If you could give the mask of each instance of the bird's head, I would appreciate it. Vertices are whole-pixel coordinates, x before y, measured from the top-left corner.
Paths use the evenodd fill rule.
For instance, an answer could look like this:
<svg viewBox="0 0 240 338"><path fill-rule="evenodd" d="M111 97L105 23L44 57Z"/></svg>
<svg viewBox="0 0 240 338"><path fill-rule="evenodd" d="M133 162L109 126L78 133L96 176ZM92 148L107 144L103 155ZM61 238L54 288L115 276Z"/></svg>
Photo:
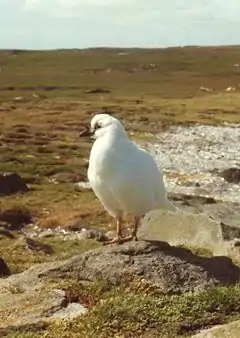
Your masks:
<svg viewBox="0 0 240 338"><path fill-rule="evenodd" d="M96 114L92 119L90 125L90 129L89 127L80 134L81 137L90 136L94 138L95 139L97 139L103 136L108 135L118 136L118 137L126 135L124 127L118 119L110 115L106 114Z"/></svg>

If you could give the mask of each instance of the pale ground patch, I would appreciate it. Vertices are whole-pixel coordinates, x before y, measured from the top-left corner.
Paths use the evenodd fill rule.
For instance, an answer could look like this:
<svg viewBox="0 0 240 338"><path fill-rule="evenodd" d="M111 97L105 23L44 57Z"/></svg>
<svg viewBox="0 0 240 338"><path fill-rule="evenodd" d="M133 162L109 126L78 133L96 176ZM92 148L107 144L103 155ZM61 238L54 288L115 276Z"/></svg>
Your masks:
<svg viewBox="0 0 240 338"><path fill-rule="evenodd" d="M144 145L156 158L158 162L165 174L168 191L215 197L224 201L239 202L239 185L229 183L219 176L216 172L232 167L240 167L240 125L209 126L203 125L195 125L193 126L172 126L166 131L158 135L155 142L151 144Z"/></svg>

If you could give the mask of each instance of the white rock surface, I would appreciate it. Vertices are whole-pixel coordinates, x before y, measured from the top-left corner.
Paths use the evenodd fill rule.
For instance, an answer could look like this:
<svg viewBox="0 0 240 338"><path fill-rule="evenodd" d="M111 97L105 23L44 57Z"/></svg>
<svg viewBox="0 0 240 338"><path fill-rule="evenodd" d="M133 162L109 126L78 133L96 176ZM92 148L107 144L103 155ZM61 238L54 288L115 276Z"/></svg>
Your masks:
<svg viewBox="0 0 240 338"><path fill-rule="evenodd" d="M67 307L55 312L52 316L52 318L67 319L72 319L87 312L87 308L78 303L69 303Z"/></svg>
<svg viewBox="0 0 240 338"><path fill-rule="evenodd" d="M193 214L180 210L175 213L159 210L154 210L146 215L143 220L138 234L140 239L165 241L172 245L179 245L184 244L188 246L202 247L211 250L216 255L220 255L225 254L226 249L223 240L220 224L219 222L211 219L206 215L201 214Z"/></svg>
<svg viewBox="0 0 240 338"><path fill-rule="evenodd" d="M197 334L192 336L192 338L239 338L240 336L240 320L239 320L228 324L216 326L212 328L205 330Z"/></svg>

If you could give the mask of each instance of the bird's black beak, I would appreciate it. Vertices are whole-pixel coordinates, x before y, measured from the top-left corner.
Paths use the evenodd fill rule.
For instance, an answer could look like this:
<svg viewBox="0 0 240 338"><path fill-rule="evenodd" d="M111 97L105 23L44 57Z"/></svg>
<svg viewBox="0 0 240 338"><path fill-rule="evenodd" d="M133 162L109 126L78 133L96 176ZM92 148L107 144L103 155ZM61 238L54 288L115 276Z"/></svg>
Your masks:
<svg viewBox="0 0 240 338"><path fill-rule="evenodd" d="M93 130L92 132L89 127L86 127L79 135L79 137L89 137L93 136L94 132L93 134Z"/></svg>

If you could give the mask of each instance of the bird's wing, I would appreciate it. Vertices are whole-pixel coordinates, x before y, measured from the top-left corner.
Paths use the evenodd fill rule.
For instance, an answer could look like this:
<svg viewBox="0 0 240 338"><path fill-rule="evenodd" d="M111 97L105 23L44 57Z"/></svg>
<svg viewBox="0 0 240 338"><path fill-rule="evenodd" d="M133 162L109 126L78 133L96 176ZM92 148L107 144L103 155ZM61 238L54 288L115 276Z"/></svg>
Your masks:
<svg viewBox="0 0 240 338"><path fill-rule="evenodd" d="M120 157L119 155L118 169L112 179L110 185L112 193L119 206L124 210L130 213L143 214L150 210L167 204L166 192L163 180L162 174L152 156L147 152L141 149L133 144L128 147L128 149L122 149Z"/></svg>
<svg viewBox="0 0 240 338"><path fill-rule="evenodd" d="M106 182L107 183L100 182L94 181L96 182L92 182L91 186L95 194L100 201L104 208L114 217L118 215L120 215L121 211L118 202L115 197L111 188L109 188L109 184Z"/></svg>

